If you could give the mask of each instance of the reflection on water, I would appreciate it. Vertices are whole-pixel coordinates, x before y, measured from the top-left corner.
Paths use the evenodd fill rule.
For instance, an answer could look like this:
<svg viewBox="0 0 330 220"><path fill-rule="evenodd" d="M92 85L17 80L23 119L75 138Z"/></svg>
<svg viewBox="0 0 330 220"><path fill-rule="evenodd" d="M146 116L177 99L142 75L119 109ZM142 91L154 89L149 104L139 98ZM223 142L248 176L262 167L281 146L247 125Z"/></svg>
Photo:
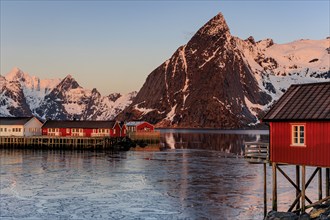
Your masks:
<svg viewBox="0 0 330 220"><path fill-rule="evenodd" d="M233 154L238 155L244 155L244 142L249 141L268 141L269 138L268 131L236 131L228 130L230 131L208 130L169 130L161 130L161 142L167 147L171 149L201 149L219 151Z"/></svg>
<svg viewBox="0 0 330 220"><path fill-rule="evenodd" d="M159 145L154 152L149 149L145 151L132 151L118 153L83 151L0 150L0 219L158 219L262 219L263 208L262 171L261 166L249 164L241 157L234 155L241 155L243 140L255 140L258 136L245 134L202 133L162 132L162 138L167 148L171 146L176 148L159 151ZM283 180L282 189L284 194L282 202L288 204L289 198L293 196L288 185ZM271 180L268 176L268 186ZM282 181L279 175L279 182Z"/></svg>

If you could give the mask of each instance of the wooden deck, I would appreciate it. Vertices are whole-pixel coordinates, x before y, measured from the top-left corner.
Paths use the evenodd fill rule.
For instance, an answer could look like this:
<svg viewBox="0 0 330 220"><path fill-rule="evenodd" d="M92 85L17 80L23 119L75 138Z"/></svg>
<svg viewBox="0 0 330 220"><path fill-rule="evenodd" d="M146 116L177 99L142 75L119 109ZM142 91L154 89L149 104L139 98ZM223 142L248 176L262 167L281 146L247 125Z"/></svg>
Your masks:
<svg viewBox="0 0 330 220"><path fill-rule="evenodd" d="M265 142L245 142L245 151L244 156L246 160L250 163L256 163L260 164L265 163L269 163L269 143Z"/></svg>

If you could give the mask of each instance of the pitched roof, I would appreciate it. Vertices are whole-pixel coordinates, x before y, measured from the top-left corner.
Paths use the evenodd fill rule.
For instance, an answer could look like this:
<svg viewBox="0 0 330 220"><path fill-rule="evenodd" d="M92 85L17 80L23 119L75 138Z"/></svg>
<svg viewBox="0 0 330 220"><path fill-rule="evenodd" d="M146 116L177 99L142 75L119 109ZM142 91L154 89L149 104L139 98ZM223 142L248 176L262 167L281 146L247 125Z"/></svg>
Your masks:
<svg viewBox="0 0 330 220"><path fill-rule="evenodd" d="M130 121L126 123L126 126L137 126L145 122L143 121Z"/></svg>
<svg viewBox="0 0 330 220"><path fill-rule="evenodd" d="M33 118L34 117L0 117L0 125L23 125L25 124Z"/></svg>
<svg viewBox="0 0 330 220"><path fill-rule="evenodd" d="M62 121L53 120L49 120L41 127L46 128L89 128L93 129L102 128L112 128L115 126L116 122L117 121L72 121L68 120Z"/></svg>
<svg viewBox="0 0 330 220"><path fill-rule="evenodd" d="M279 121L318 120L330 120L330 80L329 82L321 83L299 84L291 85L287 91L276 103L268 112L261 121Z"/></svg>

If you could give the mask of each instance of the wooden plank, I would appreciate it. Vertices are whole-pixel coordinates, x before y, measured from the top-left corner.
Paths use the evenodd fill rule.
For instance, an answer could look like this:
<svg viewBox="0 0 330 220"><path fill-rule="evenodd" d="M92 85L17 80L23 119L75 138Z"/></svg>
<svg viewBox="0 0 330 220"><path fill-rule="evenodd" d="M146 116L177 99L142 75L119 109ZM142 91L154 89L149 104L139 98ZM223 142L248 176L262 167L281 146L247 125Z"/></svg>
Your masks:
<svg viewBox="0 0 330 220"><path fill-rule="evenodd" d="M302 176L301 183L302 181L301 197L301 209L302 213L305 213L306 205L305 207L305 203L306 193L305 195L306 189L306 167L304 164L302 167Z"/></svg>
<svg viewBox="0 0 330 220"><path fill-rule="evenodd" d="M326 168L326 195L327 197L330 196L330 168Z"/></svg>
<svg viewBox="0 0 330 220"><path fill-rule="evenodd" d="M300 166L298 165L296 165L296 184L299 190L296 189L296 198L300 198L299 197L301 191L300 190ZM300 209L300 204L299 199L298 199L296 207L296 209Z"/></svg>
<svg viewBox="0 0 330 220"><path fill-rule="evenodd" d="M267 215L267 174L266 163L263 164L264 176L264 219Z"/></svg>
<svg viewBox="0 0 330 220"><path fill-rule="evenodd" d="M272 179L273 181L272 188L273 186L272 191L272 209L273 211L277 211L277 184L276 167L276 163L272 163Z"/></svg>
<svg viewBox="0 0 330 220"><path fill-rule="evenodd" d="M322 168L319 167L318 183L318 199L321 200L322 198Z"/></svg>

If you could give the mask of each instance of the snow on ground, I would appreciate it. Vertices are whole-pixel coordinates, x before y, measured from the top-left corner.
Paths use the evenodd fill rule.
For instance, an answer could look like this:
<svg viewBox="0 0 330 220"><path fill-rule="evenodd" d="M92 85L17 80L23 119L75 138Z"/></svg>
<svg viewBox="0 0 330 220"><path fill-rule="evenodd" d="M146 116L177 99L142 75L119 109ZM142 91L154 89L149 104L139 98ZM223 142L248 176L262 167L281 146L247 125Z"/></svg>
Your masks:
<svg viewBox="0 0 330 220"><path fill-rule="evenodd" d="M137 110L143 114L141 115L144 115L150 112L158 110L156 109L151 109L147 108L139 107L140 104L145 103L143 102L141 103L137 103L139 104L134 105L133 109Z"/></svg>
<svg viewBox="0 0 330 220"><path fill-rule="evenodd" d="M256 109L261 109L261 110L265 109L265 106L259 104L255 104L250 101L246 96L244 96L244 100L247 107L254 116L258 116L257 115Z"/></svg>
<svg viewBox="0 0 330 220"><path fill-rule="evenodd" d="M231 110L231 106L230 105L226 105L224 102L220 101L217 97L213 97L213 99L220 103L223 107L225 107L232 115L233 113Z"/></svg>
<svg viewBox="0 0 330 220"><path fill-rule="evenodd" d="M330 55L326 49L330 46L330 39L326 39L322 40L300 40L296 41L286 44L275 44L265 50L266 57L274 57L279 65L275 72L284 72L289 73L304 72L305 69L309 68L309 73L318 72L325 72L329 70L330 64Z"/></svg>
<svg viewBox="0 0 330 220"><path fill-rule="evenodd" d="M220 48L220 47L216 49L211 56L206 59L203 64L202 64L198 67L201 68L216 56Z"/></svg>
<svg viewBox="0 0 330 220"><path fill-rule="evenodd" d="M176 112L175 114L176 110L177 104L175 105L171 108L171 111L167 114L166 119L171 121L172 122L176 114Z"/></svg>

